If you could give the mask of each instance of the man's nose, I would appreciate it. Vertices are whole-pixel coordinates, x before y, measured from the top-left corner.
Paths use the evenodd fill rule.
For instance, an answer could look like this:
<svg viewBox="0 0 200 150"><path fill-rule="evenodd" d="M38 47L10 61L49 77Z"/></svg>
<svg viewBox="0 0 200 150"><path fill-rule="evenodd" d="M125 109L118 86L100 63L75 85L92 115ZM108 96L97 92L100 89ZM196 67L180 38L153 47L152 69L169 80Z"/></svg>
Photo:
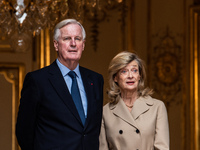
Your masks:
<svg viewBox="0 0 200 150"><path fill-rule="evenodd" d="M70 44L72 46L76 46L76 42L75 39L71 39Z"/></svg>

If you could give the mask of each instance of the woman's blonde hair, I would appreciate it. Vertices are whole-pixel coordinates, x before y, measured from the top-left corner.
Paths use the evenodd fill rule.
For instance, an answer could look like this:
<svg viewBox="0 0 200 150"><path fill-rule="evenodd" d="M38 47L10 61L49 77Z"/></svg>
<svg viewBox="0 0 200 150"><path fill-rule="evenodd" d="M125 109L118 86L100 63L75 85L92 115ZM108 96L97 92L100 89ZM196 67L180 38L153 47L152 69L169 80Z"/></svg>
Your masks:
<svg viewBox="0 0 200 150"><path fill-rule="evenodd" d="M152 94L153 92L153 90L148 88L145 88L145 84L146 76L145 68L143 60L142 60L134 53L129 52L125 51L123 51L116 55L111 61L109 65L108 71L109 75L109 84L110 88L107 92L110 102L111 103L115 104L118 102L118 98L116 97L119 97L121 93L120 89L118 85L114 80L115 77L119 71L125 67L131 62L134 60L137 62L139 70L140 78L140 80L138 84L138 96L147 96Z"/></svg>

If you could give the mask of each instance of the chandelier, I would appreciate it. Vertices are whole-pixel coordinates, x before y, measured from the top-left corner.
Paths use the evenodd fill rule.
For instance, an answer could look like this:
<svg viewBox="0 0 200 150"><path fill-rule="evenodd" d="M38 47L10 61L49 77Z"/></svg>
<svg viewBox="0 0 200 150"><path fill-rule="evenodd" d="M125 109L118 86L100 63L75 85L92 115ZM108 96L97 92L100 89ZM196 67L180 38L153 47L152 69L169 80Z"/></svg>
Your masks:
<svg viewBox="0 0 200 150"><path fill-rule="evenodd" d="M24 45L29 45L31 41L32 36L39 35L41 31L46 28L53 30L54 26L60 21L67 18L74 18L81 22L85 19L94 20L98 22L102 21L106 16L105 9L115 8L119 4L124 0L0 0L0 36L3 37L9 38L11 42L11 47L14 47L18 51L24 51L28 47Z"/></svg>

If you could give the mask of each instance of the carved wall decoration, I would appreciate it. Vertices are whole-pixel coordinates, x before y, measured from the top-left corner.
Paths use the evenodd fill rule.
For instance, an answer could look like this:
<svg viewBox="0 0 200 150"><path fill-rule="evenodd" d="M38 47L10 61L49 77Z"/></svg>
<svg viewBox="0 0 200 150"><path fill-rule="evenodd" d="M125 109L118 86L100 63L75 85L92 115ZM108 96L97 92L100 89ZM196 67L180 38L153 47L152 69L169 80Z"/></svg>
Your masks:
<svg viewBox="0 0 200 150"><path fill-rule="evenodd" d="M15 128L16 120L18 109L19 104L20 92L21 91L24 77L24 65L20 64L12 64L0 63L0 75L4 77L7 82L11 84L11 88L10 91L0 91L0 92L4 92L4 95L12 94L8 96L12 98L11 102L12 104L9 109L9 110L13 111L11 113L11 118L12 116L11 122L7 122L7 130L11 130L11 141L5 141L10 144L11 143L12 143L11 148L13 150L18 150L20 149L17 143L16 137L15 134ZM3 101L8 101L8 99L1 99L1 103ZM1 143L0 143L1 146L3 144ZM5 86L3 85L1 84L1 86ZM4 110L7 111L7 110L8 109ZM0 142L2 142L1 140ZM8 94L5 94L6 93Z"/></svg>
<svg viewBox="0 0 200 150"><path fill-rule="evenodd" d="M108 11L115 9L117 9L119 10L119 14L121 18L119 20L121 23L121 29L124 31L122 31L125 35L124 29L125 25L125 21L127 10L126 0L122 0L124 1L118 1L120 2L114 1L109 1L109 5L107 5L104 9L97 4L94 8L91 8L88 11L87 9L85 15L86 19L87 19L92 22L91 30L91 41L94 51L97 51L98 47L98 43L99 39L98 40L99 32L99 23L107 19L108 22L110 17L107 12ZM125 38L125 36L123 36L123 41ZM98 8L95 9L95 7L96 7Z"/></svg>
<svg viewBox="0 0 200 150"><path fill-rule="evenodd" d="M155 46L154 46L152 58L152 69L154 74L152 76L152 85L154 90L158 97L162 99L168 107L172 101L173 102L180 103L180 101L176 97L181 91L181 78L182 74L181 73L182 61L181 46L176 44L176 42L175 37L171 36L169 33L169 29L167 28L164 36L160 37L156 36L159 38L159 43Z"/></svg>
<svg viewBox="0 0 200 150"><path fill-rule="evenodd" d="M164 85L169 86L174 86L172 85L178 81L179 74L180 75L178 71L178 65L177 58L174 54L167 52L165 52L161 55L160 56L156 62L156 68L157 70L156 75L160 82L161 83Z"/></svg>

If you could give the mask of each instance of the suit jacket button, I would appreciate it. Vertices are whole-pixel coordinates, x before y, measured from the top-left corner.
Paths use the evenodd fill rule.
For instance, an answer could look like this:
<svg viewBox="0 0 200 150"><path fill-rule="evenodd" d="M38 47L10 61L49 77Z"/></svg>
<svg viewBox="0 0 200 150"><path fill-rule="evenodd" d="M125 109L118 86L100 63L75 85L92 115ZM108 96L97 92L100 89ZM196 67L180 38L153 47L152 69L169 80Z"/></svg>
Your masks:
<svg viewBox="0 0 200 150"><path fill-rule="evenodd" d="M137 128L136 131L137 134L140 133L140 132Z"/></svg>
<svg viewBox="0 0 200 150"><path fill-rule="evenodd" d="M124 132L121 130L119 130L119 133L122 134Z"/></svg>

